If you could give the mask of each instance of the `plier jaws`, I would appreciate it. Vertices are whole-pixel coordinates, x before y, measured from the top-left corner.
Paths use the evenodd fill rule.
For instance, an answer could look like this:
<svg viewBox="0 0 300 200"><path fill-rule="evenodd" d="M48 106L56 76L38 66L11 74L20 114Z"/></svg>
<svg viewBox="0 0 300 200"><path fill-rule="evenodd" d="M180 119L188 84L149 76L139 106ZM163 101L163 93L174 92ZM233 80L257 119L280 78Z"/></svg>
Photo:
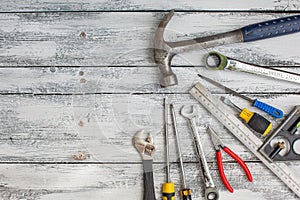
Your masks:
<svg viewBox="0 0 300 200"><path fill-rule="evenodd" d="M241 166L245 173L249 181L252 182L253 179L250 171L247 166L242 159L227 147L224 145L214 130L210 127L208 127L208 132L210 133L213 144L216 150L216 155L219 173L220 175L220 177L223 183L228 190L228 191L232 193L234 191L227 179L225 174L223 166L221 149L222 149L230 156Z"/></svg>
<svg viewBox="0 0 300 200"><path fill-rule="evenodd" d="M216 151L218 151L225 147L221 140L220 139L217 135L215 131L209 126L208 126L207 130L210 134L211 136L212 142Z"/></svg>

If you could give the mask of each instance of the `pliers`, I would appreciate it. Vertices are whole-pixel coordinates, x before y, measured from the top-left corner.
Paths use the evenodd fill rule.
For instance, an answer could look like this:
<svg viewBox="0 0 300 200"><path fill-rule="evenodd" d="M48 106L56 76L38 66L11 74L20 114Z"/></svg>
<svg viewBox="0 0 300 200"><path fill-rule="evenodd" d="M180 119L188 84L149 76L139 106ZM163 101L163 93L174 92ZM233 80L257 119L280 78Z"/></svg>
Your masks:
<svg viewBox="0 0 300 200"><path fill-rule="evenodd" d="M228 190L228 191L232 193L233 191L233 189L229 183L225 175L223 166L222 159L221 149L222 149L230 156L235 160L236 160L238 164L242 167L249 181L252 182L252 176L247 166L242 159L227 147L224 145L214 130L210 127L208 127L208 132L210 133L213 144L216 151L216 155L219 173L220 175L220 177L223 183Z"/></svg>

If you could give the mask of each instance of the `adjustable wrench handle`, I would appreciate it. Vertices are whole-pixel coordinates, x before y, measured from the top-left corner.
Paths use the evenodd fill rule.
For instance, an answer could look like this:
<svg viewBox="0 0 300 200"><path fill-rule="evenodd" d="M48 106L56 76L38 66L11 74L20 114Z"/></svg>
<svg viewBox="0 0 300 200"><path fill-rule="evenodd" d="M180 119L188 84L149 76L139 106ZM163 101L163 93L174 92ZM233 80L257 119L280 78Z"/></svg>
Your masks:
<svg viewBox="0 0 300 200"><path fill-rule="evenodd" d="M153 168L152 163L153 165L153 160L143 160L143 170L144 188L144 195L143 200L156 200L155 195L154 185L153 172Z"/></svg>
<svg viewBox="0 0 300 200"><path fill-rule="evenodd" d="M241 29L243 36L244 42L248 42L258 40L285 35L293 33L298 32L300 31L300 15L295 15L297 16L293 16L276 19L258 23L246 26L242 28Z"/></svg>

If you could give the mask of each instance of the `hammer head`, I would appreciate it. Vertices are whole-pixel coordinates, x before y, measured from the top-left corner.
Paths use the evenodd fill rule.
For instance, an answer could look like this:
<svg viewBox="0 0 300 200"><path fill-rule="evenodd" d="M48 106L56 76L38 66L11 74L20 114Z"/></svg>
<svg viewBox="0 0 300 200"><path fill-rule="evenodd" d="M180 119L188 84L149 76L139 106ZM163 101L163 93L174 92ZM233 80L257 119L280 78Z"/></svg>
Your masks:
<svg viewBox="0 0 300 200"><path fill-rule="evenodd" d="M172 50L168 43L164 40L163 36L165 28L172 17L174 13L173 9L171 12L166 15L160 23L156 32L154 42L154 56L155 62L159 67L162 75L161 76L160 83L161 87L166 87L176 85L178 83L176 75L173 72L171 68L171 61L175 54Z"/></svg>

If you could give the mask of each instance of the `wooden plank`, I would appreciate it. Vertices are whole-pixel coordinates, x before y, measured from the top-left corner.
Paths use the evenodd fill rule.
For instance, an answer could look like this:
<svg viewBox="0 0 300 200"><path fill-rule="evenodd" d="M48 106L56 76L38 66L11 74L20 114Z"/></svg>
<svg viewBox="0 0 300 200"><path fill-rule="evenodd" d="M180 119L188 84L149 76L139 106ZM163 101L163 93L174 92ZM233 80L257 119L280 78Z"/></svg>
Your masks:
<svg viewBox="0 0 300 200"><path fill-rule="evenodd" d="M74 200L119 198L121 194L123 199L141 199L143 194L142 169L141 164L120 164L96 165L92 164L72 165L57 164L43 165L21 164L17 165L1 164L0 169L2 173L0 196L3 199L11 200L16 199L36 199L47 200L54 199L59 200L72 199ZM224 163L228 180L236 190L233 194L228 192L222 184L219 178L216 164L209 164L215 183L220 190L220 198L224 200L234 200L242 198L245 199L269 199L280 200L284 198L291 200L298 199L285 185L260 163L247 163L253 175L253 183L249 183L239 166L235 163ZM202 200L204 189L202 176L198 164L193 163L185 164L189 184L193 191L193 199ZM161 185L165 180L164 164L154 164L154 176L156 195L157 199L161 199ZM171 164L171 175L176 187L176 194L178 197L178 191L180 180L177 164ZM291 165L295 170L299 170L299 166Z"/></svg>
<svg viewBox="0 0 300 200"><path fill-rule="evenodd" d="M223 93L223 91L210 84L203 81L196 75L198 73L211 78L233 89L242 93L300 93L300 89L299 84L287 82L265 77L240 72L226 71L213 71L207 70L203 67L178 67L174 68L174 72L178 77L179 85L167 88L161 88L159 84L160 70L156 67L111 67L103 68L83 67L79 68L75 67L31 67L29 68L1 68L0 75L1 84L0 85L0 93L5 94L25 93L36 94L82 94L105 93L187 93L192 84L199 81L205 84L212 91L216 93ZM300 74L300 68L281 68L284 70L289 70Z"/></svg>
<svg viewBox="0 0 300 200"><path fill-rule="evenodd" d="M258 11L265 10L299 10L299 1L295 0L288 1L286 0L279 1L271 0L266 0L262 1L258 0L250 0L239 2L233 0L229 0L225 2L221 0L205 1L190 0L182 1L178 0L170 1L163 1L155 0L151 1L141 0L127 1L123 0L117 2L105 0L88 0L83 2L79 2L74 0L70 0L62 2L57 0L45 1L47 0L41 0L37 2L33 2L29 0L25 0L21 2L14 0L3 0L1 3L1 12L17 12L54 11L96 11L94 10L109 11L113 10L118 11L129 11L152 10L169 10L173 9L186 10L248 10L252 11L254 10Z"/></svg>
<svg viewBox="0 0 300 200"><path fill-rule="evenodd" d="M178 114L178 125L181 136L185 161L196 161L193 143L189 128L185 119L179 115L179 109L184 105L198 104L189 94L144 94L134 95L128 94L90 95L40 95L36 96L28 95L1 95L0 114L0 147L6 150L1 153L0 161L5 162L114 162L137 162L141 159L132 144L132 139L135 133L142 129L152 133L159 150L154 158L156 162L164 162L164 144L162 112L163 97L168 96L169 102L173 102ZM207 124L211 124L221 136L226 144L233 149L246 160L257 160L254 156L229 133L203 108L199 105L199 111L202 115L197 119L197 124L202 137L209 160L214 160L215 153L209 136L206 132ZM264 101L280 108L287 114L299 103L300 95L254 95ZM174 136L171 140L171 161L177 161ZM241 107L249 107L249 103L236 97L230 98ZM283 121L269 118L276 126ZM170 134L172 134L172 127L169 123Z"/></svg>
<svg viewBox="0 0 300 200"><path fill-rule="evenodd" d="M139 12L135 13L121 12L55 12L43 13L0 13L0 20L1 24L0 35L1 46L0 53L0 66L138 66L155 66L153 58L153 40L158 24L166 13L150 12ZM300 57L296 48L300 38L300 33L291 35L257 42L227 45L212 49L185 53L174 57L173 65L201 65L205 53L212 50L219 51L225 55L253 63L264 65L299 65ZM293 13L273 13L215 12L211 13L203 12L182 13L176 13L168 26L164 37L168 41L173 41L193 38L233 30L252 23L268 20L284 16L293 15Z"/></svg>

